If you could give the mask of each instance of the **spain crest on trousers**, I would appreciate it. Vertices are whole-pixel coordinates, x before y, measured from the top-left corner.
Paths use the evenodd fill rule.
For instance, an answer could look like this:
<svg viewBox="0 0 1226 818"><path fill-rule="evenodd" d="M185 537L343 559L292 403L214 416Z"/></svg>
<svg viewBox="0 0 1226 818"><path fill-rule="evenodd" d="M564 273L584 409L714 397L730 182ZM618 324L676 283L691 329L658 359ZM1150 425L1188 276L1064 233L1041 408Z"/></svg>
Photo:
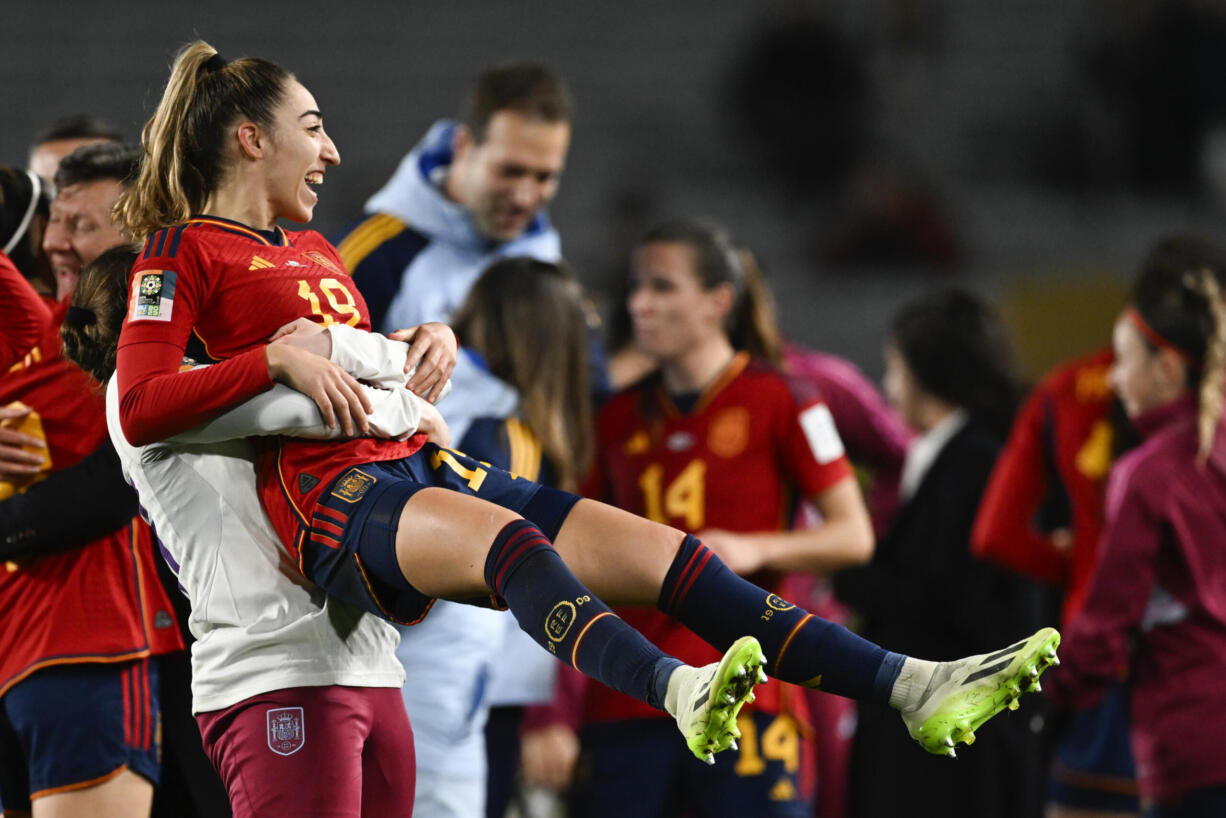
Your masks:
<svg viewBox="0 0 1226 818"><path fill-rule="evenodd" d="M268 746L273 752L285 756L291 755L301 749L305 742L305 728L303 707L287 707L267 710Z"/></svg>

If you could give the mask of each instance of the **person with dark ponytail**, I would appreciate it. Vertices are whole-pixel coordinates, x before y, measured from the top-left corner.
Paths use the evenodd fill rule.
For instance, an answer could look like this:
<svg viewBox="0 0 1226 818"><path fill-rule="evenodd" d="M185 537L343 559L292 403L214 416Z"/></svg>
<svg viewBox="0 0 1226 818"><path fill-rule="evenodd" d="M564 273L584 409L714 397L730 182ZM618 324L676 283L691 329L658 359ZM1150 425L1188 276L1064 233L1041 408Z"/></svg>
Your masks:
<svg viewBox="0 0 1226 818"><path fill-rule="evenodd" d="M941 665L890 653L781 601L770 618L761 614L771 595L731 573L697 538L595 502L533 483L426 441L422 433L403 441L354 440L324 443L283 437L261 445L260 495L287 553L316 584L354 605L405 624L419 620L439 597L508 607L537 643L590 676L673 714L690 750L703 759L734 744L737 715L764 666L784 678L860 698L892 702L927 750L946 753L968 728L997 713L1020 692L1020 681L1054 663L1058 633L1047 628L1006 651L1006 662L983 668L984 656ZM124 435L134 445L147 445L190 429L281 381L315 399L329 425L366 433L369 403L345 369L296 346L266 342L278 329L301 318L369 329L367 311L333 247L314 231L285 232L276 220L309 221L324 174L341 160L312 94L284 69L254 57L227 62L209 45L197 41L179 52L160 105L143 131L146 156L140 176L117 208L126 227L145 242L133 273L131 302L117 353L119 417ZM600 594L623 602L658 605L726 652L720 662L694 669L659 651L603 605ZM411 389L429 396L446 381L441 361L456 354L451 330L427 324L413 330ZM186 372L178 371L189 341L219 364ZM268 736L262 732L246 739L262 746Z"/></svg>
<svg viewBox="0 0 1226 818"><path fill-rule="evenodd" d="M1129 691L1132 744L1144 814L1158 818L1199 818L1226 814L1226 756L1221 751L1226 719L1222 704L1222 679L1226 671L1226 437L1222 429L1223 387L1226 376L1226 313L1220 281L1210 269L1194 268L1173 275L1165 270L1141 274L1112 333L1115 359L1109 378L1143 443L1117 460L1108 479L1104 530L1098 560L1084 603L1069 624L1068 667L1053 678L1049 691L1057 703L1074 707L1089 707L1121 679Z"/></svg>
<svg viewBox="0 0 1226 818"><path fill-rule="evenodd" d="M1037 590L1020 578L971 556L970 535L982 492L1004 439L1020 392L1010 341L1001 316L982 298L964 289L943 289L906 303L891 321L885 348L884 393L916 435L907 452L900 479L900 505L869 565L835 575L838 597L859 615L862 635L927 655L952 656L981 651L1034 627L1042 616ZM947 805L915 806L912 794L917 787L958 793L959 809L968 815L1027 818L1039 808L1041 789L1037 747L1026 717L1004 718L979 734L974 753L961 765L942 765L912 754L883 715L861 706L852 748L848 793L848 815L862 817L899 814L941 815ZM958 594L940 593L944 588L958 588Z"/></svg>

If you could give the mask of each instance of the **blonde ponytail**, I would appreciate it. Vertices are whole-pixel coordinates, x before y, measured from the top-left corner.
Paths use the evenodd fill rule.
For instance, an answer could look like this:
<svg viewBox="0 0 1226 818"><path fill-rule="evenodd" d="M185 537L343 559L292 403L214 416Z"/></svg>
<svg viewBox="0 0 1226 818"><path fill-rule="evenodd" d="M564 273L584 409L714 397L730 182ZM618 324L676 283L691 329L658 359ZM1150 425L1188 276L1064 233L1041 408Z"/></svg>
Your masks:
<svg viewBox="0 0 1226 818"><path fill-rule="evenodd" d="M1198 436L1199 440L1198 461L1203 464L1207 459L1213 443L1215 431L1223 412L1223 405L1226 398L1222 391L1226 386L1226 306L1222 301L1222 295L1216 279L1210 271L1203 269L1185 278L1185 283L1205 300L1212 326L1212 330L1206 339L1199 390Z"/></svg>

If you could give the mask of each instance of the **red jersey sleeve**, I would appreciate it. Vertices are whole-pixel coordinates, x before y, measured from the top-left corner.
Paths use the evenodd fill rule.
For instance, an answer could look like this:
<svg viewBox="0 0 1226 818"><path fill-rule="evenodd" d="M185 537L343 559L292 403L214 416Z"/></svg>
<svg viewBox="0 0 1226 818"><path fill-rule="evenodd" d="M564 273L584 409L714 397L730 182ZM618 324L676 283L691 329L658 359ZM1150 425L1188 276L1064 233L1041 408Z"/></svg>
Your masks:
<svg viewBox="0 0 1226 818"><path fill-rule="evenodd" d="M989 558L1019 573L1051 582L1063 582L1068 563L1036 529L1033 520L1047 488L1047 474L1051 468L1044 454L1042 419L1046 397L1045 390L1039 389L1032 394L1017 416L1004 449L1000 453L981 502L972 533L972 551L976 556Z"/></svg>
<svg viewBox="0 0 1226 818"><path fill-rule="evenodd" d="M133 268L126 315L118 344L117 373L120 395L120 420L126 438L135 445L146 445L190 429L220 412L271 387L263 347L252 348L216 365L187 372L179 372L190 334L209 297L209 273L206 262L187 233L176 246L173 256L146 253Z"/></svg>
<svg viewBox="0 0 1226 818"><path fill-rule="evenodd" d="M781 419L783 431L779 453L780 460L790 478L807 499L816 497L840 481L854 474L829 408L824 401L810 392L798 395L789 392L781 403L783 410Z"/></svg>
<svg viewBox="0 0 1226 818"><path fill-rule="evenodd" d="M49 308L7 256L0 252L0 372L6 371L28 351L38 344L51 316Z"/></svg>

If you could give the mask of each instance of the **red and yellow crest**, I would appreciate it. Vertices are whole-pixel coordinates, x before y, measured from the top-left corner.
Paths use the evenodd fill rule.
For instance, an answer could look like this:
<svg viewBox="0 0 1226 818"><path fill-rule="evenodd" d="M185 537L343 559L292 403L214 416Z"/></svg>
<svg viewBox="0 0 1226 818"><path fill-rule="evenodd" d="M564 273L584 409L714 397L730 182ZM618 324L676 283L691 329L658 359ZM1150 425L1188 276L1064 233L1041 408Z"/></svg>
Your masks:
<svg viewBox="0 0 1226 818"><path fill-rule="evenodd" d="M748 409L744 407L732 407L720 411L711 421L708 430L708 448L715 454L721 457L730 458L741 454L748 446L750 417Z"/></svg>
<svg viewBox="0 0 1226 818"><path fill-rule="evenodd" d="M307 250L302 255L307 259L327 269L337 275L347 275L342 269L333 262L327 255L320 251L316 250Z"/></svg>

